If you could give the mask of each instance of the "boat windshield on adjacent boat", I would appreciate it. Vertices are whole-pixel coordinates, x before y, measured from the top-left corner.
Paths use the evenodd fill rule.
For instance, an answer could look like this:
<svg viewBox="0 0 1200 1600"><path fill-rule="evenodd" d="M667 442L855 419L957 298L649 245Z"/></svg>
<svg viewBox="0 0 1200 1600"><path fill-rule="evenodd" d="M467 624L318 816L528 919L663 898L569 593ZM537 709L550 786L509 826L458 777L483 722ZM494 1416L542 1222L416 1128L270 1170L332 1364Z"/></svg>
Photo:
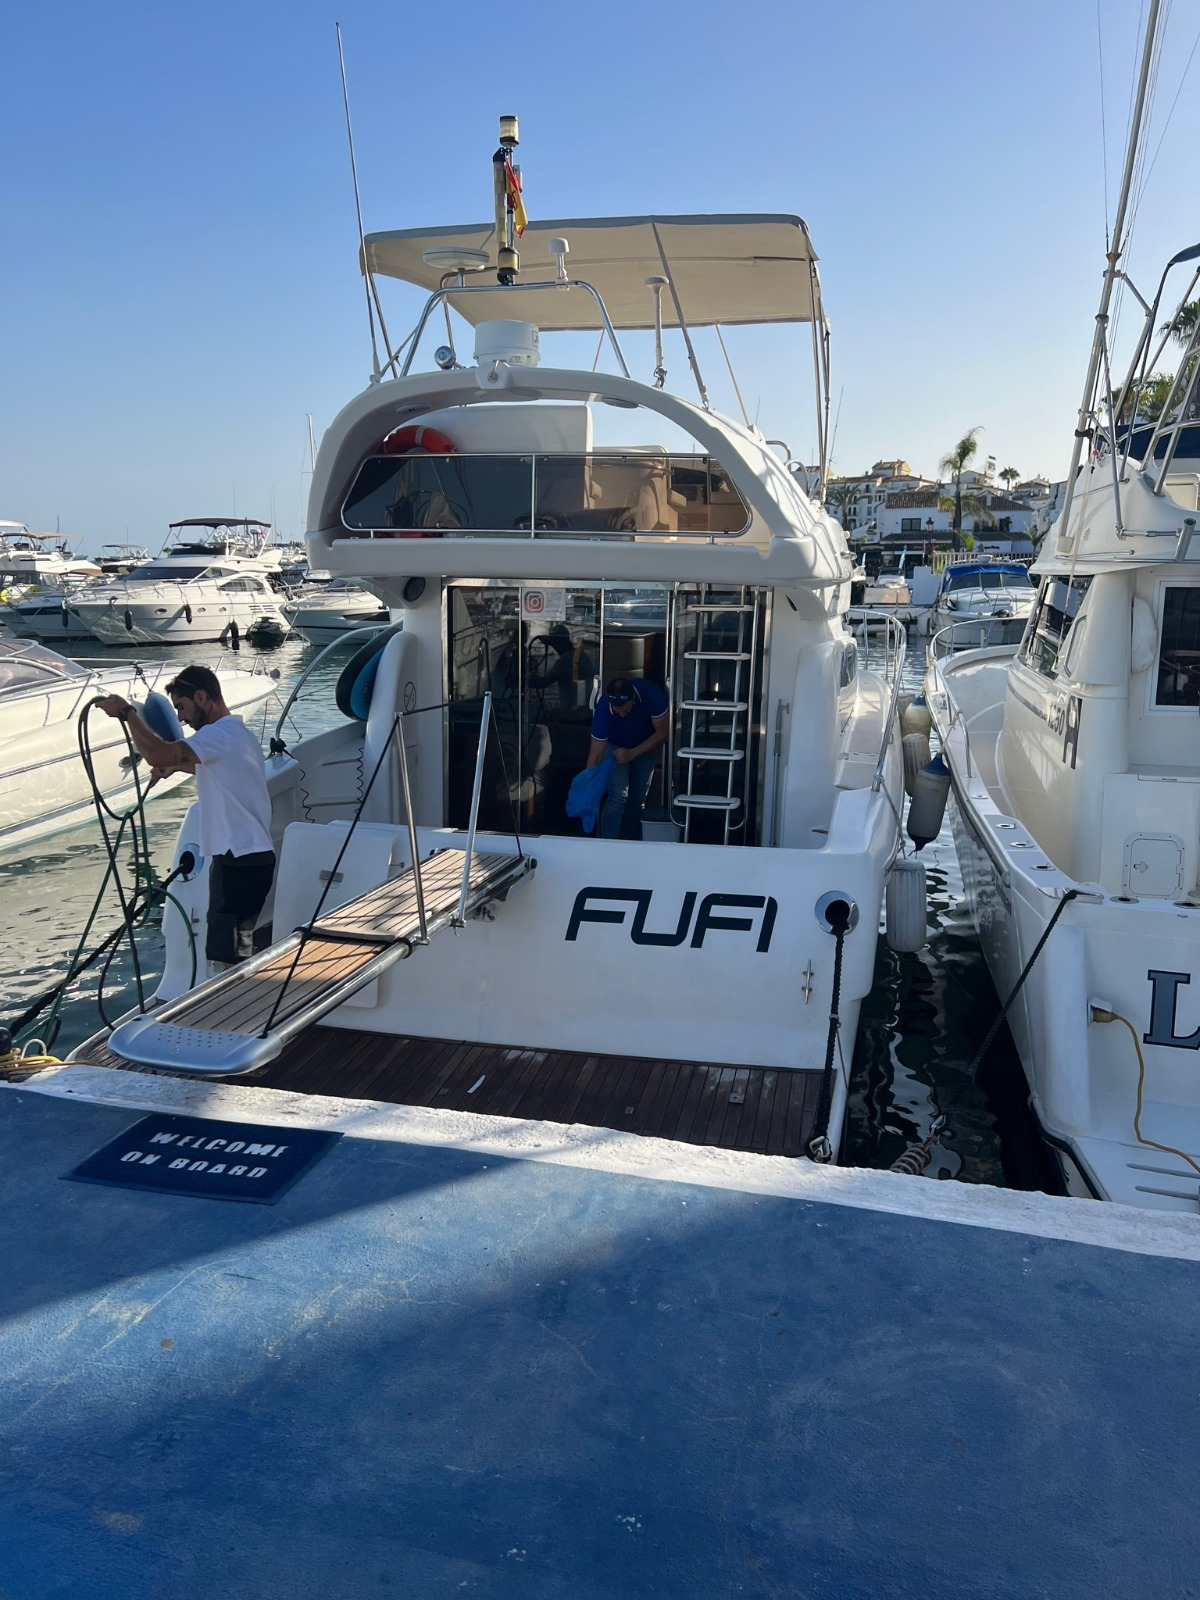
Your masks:
<svg viewBox="0 0 1200 1600"><path fill-rule="evenodd" d="M311 567L363 582L403 621L347 661L337 695L348 720L287 750L282 720L268 769L279 857L269 949L189 993L187 954L171 928L159 1008L116 1029L102 1058L217 1078L253 1071L259 1084L303 1084L307 1064L332 1052L352 1065L328 1080L338 1094L605 1125L682 1139L827 1158L838 1150L860 1000L870 988L884 881L898 846L899 752L893 740L901 643L889 679L864 671L846 619L852 567L843 533L754 424L718 413L701 374L698 329L741 324L798 324L814 360L823 479L829 350L815 252L798 216L665 216L530 223L517 246L501 195L496 225L378 234L364 240L364 270L429 291L412 338L380 354L371 384L335 417L318 451L308 515ZM654 737L637 759L607 755L607 724L632 697L653 708ZM542 341L583 329L602 341L612 370L546 364ZM697 386L695 401L666 387L672 338ZM422 371L423 332L444 317L451 336ZM644 332L646 379L634 378L621 335ZM580 800L578 777L603 758L598 797ZM184 886L186 905L204 918L204 874Z"/></svg>

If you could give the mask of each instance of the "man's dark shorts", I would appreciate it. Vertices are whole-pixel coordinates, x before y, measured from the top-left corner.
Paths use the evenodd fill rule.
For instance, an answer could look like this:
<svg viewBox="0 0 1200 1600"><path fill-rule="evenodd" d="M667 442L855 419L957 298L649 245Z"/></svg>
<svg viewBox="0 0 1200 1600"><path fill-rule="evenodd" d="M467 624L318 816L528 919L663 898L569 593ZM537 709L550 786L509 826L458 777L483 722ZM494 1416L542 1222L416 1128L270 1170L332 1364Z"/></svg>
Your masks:
<svg viewBox="0 0 1200 1600"><path fill-rule="evenodd" d="M206 958L212 961L232 964L252 954L254 926L272 885L275 869L275 855L272 850L239 856L228 853L212 857L209 875L209 902L207 922Z"/></svg>

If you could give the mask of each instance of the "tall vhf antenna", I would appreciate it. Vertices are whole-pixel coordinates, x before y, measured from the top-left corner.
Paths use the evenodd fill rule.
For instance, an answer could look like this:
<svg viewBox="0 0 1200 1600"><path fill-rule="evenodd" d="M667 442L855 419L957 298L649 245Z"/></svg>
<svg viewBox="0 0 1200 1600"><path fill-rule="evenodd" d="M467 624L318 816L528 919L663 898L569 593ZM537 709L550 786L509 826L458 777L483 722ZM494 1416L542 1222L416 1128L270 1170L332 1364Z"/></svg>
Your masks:
<svg viewBox="0 0 1200 1600"><path fill-rule="evenodd" d="M378 382L380 377L380 367L375 322L375 317L365 253L365 237L350 115L347 82L340 24L335 23L351 169L353 183L364 285L368 314L373 361L372 382Z"/></svg>

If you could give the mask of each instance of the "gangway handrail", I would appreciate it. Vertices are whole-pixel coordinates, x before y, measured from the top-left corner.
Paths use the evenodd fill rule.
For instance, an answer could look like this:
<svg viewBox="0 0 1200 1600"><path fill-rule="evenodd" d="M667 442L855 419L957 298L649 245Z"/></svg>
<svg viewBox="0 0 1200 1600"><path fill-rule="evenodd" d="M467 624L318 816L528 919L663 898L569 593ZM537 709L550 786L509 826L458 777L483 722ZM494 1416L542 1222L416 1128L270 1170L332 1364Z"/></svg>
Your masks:
<svg viewBox="0 0 1200 1600"><path fill-rule="evenodd" d="M359 636L374 637L385 631L378 622L349 629L319 651L298 679L284 705L277 722L271 744L272 754L283 754L285 747L281 738L284 723L303 686L316 668L332 651L341 649L348 642Z"/></svg>
<svg viewBox="0 0 1200 1600"><path fill-rule="evenodd" d="M490 723L492 700L491 689L484 693L480 732L464 856L464 863L459 905L451 926L459 929L465 926L465 913L469 890L469 883L483 782L487 735ZM420 889L418 880L418 900L420 905Z"/></svg>

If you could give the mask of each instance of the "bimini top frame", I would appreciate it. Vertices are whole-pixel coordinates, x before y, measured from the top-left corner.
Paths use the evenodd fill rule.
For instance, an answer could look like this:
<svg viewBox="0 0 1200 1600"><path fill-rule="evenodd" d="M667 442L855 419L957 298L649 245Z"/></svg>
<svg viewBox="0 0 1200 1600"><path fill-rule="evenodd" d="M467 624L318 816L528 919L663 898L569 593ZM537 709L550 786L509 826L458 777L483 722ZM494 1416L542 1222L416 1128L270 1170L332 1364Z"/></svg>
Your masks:
<svg viewBox="0 0 1200 1600"><path fill-rule="evenodd" d="M550 240L563 235L569 240L571 275L595 286L616 329L654 329L654 298L645 280L664 274L673 287L688 326L700 326L825 321L813 247L805 222L795 215L736 215L575 219L530 222L521 238L523 258L536 266L525 277L544 278ZM458 249L482 251L494 262L498 248L494 223L436 229L400 230L367 235L363 251L363 269L435 292L446 280L435 253ZM507 317L535 322L542 331L601 330L602 320L592 296L564 293L552 282L536 293L507 293L497 284L495 297L449 296L451 306L469 323Z"/></svg>

